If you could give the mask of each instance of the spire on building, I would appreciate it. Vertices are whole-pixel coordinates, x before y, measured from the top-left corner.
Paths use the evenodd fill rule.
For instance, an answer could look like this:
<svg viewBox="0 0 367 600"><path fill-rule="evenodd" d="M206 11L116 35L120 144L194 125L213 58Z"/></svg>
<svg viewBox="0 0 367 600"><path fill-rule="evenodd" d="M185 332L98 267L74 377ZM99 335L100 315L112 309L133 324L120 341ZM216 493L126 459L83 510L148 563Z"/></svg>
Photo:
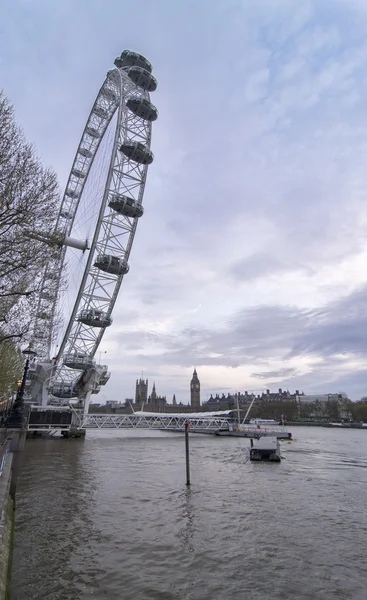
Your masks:
<svg viewBox="0 0 367 600"><path fill-rule="evenodd" d="M198 378L197 372L195 366L192 379L190 385L190 403L192 407L196 409L200 408L200 382Z"/></svg>

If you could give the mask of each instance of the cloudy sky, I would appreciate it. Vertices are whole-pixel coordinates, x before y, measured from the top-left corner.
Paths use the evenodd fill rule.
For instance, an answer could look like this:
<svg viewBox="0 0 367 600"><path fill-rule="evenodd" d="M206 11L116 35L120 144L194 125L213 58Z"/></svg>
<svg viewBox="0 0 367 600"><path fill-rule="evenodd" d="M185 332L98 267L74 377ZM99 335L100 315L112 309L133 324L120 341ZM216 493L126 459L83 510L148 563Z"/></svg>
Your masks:
<svg viewBox="0 0 367 600"><path fill-rule="evenodd" d="M153 132L154 162L148 172L144 217L140 220L130 260L130 268L115 309L113 326L107 331L101 349L113 375L98 399L122 399L133 396L135 379L143 373L160 393L187 403L191 374L195 365L202 385L202 400L217 392L287 388L311 393L345 391L355 400L367 393L367 275L366 271L367 249L367 4L366 0L143 0L137 3L123 0L2 0L0 11L0 84L16 108L16 118L46 164L55 168L63 188L92 102L116 55L126 48L141 52L151 61L159 84L151 99L161 112Z"/></svg>

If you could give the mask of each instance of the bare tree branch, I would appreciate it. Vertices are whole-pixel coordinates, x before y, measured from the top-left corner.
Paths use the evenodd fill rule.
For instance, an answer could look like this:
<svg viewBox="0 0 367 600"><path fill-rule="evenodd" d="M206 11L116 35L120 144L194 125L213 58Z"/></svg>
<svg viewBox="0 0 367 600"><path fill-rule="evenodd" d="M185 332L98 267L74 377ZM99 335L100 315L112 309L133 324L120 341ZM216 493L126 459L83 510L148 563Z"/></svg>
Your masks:
<svg viewBox="0 0 367 600"><path fill-rule="evenodd" d="M33 300L37 293L42 274L48 262L51 253L59 251L57 247L51 248L44 243L44 239L52 237L59 206L59 196L56 177L51 170L43 168L31 144L26 141L22 132L17 125L14 119L13 109L6 97L0 91L0 312L3 329L0 339L0 344L10 339L21 339L28 333L37 303Z"/></svg>

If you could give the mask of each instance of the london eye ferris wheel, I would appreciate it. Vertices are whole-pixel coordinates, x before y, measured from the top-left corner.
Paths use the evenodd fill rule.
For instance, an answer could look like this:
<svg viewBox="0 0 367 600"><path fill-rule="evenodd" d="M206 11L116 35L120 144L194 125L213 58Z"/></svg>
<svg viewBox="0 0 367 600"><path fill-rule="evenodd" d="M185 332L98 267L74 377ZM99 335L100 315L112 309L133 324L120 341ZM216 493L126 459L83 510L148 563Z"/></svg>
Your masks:
<svg viewBox="0 0 367 600"><path fill-rule="evenodd" d="M143 214L143 197L148 167L154 159L150 149L152 122L157 119L158 111L150 100L150 93L158 87L150 62L140 54L126 50L115 61L115 68L109 71L98 93L88 118L77 149L65 190L52 239L57 242L57 251L52 253L47 267L43 273L33 333L33 347L39 357L38 384L36 376L30 391L33 400L40 404L63 404L75 399L87 404L92 393L98 393L100 386L106 384L110 375L106 366L98 365L95 359L97 350L106 330L112 323L112 313L124 276L130 271L128 262L138 221ZM51 362L51 354L55 336L55 327L60 314L64 319L63 334L59 339L56 356ZM71 275L68 282L67 294L62 294L63 282L67 269ZM74 301L70 304L70 295L74 293ZM42 365L51 365L49 369L42 369Z"/></svg>

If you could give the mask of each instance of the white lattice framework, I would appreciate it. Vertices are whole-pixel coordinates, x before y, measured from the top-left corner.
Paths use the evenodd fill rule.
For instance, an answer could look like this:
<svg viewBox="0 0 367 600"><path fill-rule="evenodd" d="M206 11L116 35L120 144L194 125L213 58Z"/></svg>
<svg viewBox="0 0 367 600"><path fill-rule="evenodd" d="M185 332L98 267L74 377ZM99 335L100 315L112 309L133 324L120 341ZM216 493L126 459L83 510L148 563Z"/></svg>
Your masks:
<svg viewBox="0 0 367 600"><path fill-rule="evenodd" d="M150 157L152 119L142 118L128 108L127 101L145 102L157 114L155 107L150 104L150 96L146 86L134 83L131 73L133 63L116 59L117 68L109 71L93 105L82 135L69 176L52 240L60 249L54 250L44 274L34 330L34 348L41 360L50 360L58 295L63 275L66 247L63 242L72 236L74 224L80 201L92 166L103 138L116 112L117 116L110 162L93 237L90 241L84 272L71 314L59 348L52 380L73 387L82 377L80 372L64 365L66 355L85 355L92 361L105 331L105 327L91 326L80 321L81 310L91 315L95 311L104 315L105 322L112 322L111 315L122 281L129 267L118 273L107 272L95 266L96 258L100 256L117 257L123 266L127 265L133 242L139 215L130 216L117 212L108 205L115 197L131 199L138 208L142 204L148 165L141 161L134 160L120 150L122 145L140 143ZM121 56L134 56L151 70L151 64L140 55L126 51ZM145 70L140 68L144 77L155 79ZM104 370L100 383L106 383L108 377Z"/></svg>
<svg viewBox="0 0 367 600"><path fill-rule="evenodd" d="M187 418L185 414L173 416L165 416L163 412L162 415L149 416L145 416L141 414L121 415L103 414L88 414L83 416L80 423L80 428L93 429L129 429L134 428L162 430L175 430L184 431ZM210 417L190 418L190 429L215 431L220 429L227 430L229 426L233 424L233 419L226 417L216 417L212 416Z"/></svg>

